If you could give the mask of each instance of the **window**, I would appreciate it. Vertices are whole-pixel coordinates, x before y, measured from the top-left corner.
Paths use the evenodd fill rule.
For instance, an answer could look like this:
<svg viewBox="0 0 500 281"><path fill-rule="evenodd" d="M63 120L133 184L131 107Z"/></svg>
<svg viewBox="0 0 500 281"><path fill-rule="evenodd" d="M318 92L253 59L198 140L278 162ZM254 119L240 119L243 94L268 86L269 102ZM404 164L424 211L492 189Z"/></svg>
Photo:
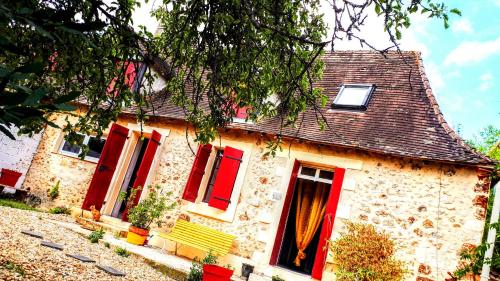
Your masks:
<svg viewBox="0 0 500 281"><path fill-rule="evenodd" d="M83 144L88 146L89 150L87 154L84 159L93 162L97 162L101 154L106 140L104 138L98 139L97 137L78 134L78 139L79 137ZM64 139L61 146L60 151L61 154L74 157L78 157L82 150L81 146L74 144L69 143L68 141Z"/></svg>
<svg viewBox="0 0 500 281"><path fill-rule="evenodd" d="M206 203L208 203L210 199L215 182L216 177L218 173L223 154L224 150L220 149L216 149L216 154L213 166L212 165L212 170L209 178L207 187L202 201Z"/></svg>
<svg viewBox="0 0 500 281"><path fill-rule="evenodd" d="M359 110L366 110L368 103L375 88L375 85L350 84L344 84L341 88L338 94L333 103L332 108L341 108Z"/></svg>
<svg viewBox="0 0 500 281"><path fill-rule="evenodd" d="M243 151L227 146L222 149L214 148L209 144L199 146L183 195L183 199L196 203L199 200L211 207L225 211L231 203L231 199L236 180L242 160L243 155ZM203 181L203 189L201 187ZM209 161L211 158L214 161ZM209 162L212 164L208 165Z"/></svg>
<svg viewBox="0 0 500 281"><path fill-rule="evenodd" d="M331 184L333 180L333 175L334 175L333 171L328 170L324 170L310 167L301 166L297 177L300 178L312 180L316 182L322 182Z"/></svg>

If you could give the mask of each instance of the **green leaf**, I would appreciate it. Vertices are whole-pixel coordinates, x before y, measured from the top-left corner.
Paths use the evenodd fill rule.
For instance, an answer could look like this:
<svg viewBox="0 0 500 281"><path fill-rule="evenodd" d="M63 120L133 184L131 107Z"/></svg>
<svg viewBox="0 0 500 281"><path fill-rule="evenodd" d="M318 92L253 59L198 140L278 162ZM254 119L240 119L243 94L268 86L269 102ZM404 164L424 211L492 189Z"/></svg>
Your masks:
<svg viewBox="0 0 500 281"><path fill-rule="evenodd" d="M15 68L15 72L26 73L33 73L38 74L42 72L44 64L40 61L36 61L36 62L31 63L20 67L16 69Z"/></svg>
<svg viewBox="0 0 500 281"><path fill-rule="evenodd" d="M72 111L76 110L77 107L75 106L64 103L60 103L62 104L55 104L55 107L60 110L65 111Z"/></svg>
<svg viewBox="0 0 500 281"><path fill-rule="evenodd" d="M38 88L31 93L25 100L23 103L24 106L34 106L38 105L40 101L46 94L46 89L44 88Z"/></svg>
<svg viewBox="0 0 500 281"><path fill-rule="evenodd" d="M58 104L65 103L75 100L80 94L80 92L74 91L72 92L71 92L66 95L61 96L56 99L55 99L54 103Z"/></svg>
<svg viewBox="0 0 500 281"><path fill-rule="evenodd" d="M451 11L449 12L457 15L462 16L462 12L458 9L456 8L454 8L450 10Z"/></svg>

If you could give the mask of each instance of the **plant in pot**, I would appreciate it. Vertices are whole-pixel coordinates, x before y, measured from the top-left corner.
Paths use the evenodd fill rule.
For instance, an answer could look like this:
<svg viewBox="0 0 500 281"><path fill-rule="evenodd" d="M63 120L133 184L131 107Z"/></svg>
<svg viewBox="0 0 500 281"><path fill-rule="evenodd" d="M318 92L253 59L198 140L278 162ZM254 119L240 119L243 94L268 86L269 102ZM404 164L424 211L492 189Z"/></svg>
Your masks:
<svg viewBox="0 0 500 281"><path fill-rule="evenodd" d="M194 259L190 272L187 279L189 281L229 281L234 272L234 268L229 265L224 266L224 267L217 265L217 256L214 255L212 251L209 251L206 257L201 260Z"/></svg>
<svg viewBox="0 0 500 281"><path fill-rule="evenodd" d="M159 191L160 187L156 185L154 188L150 187L147 197L135 206L129 209L127 219L131 223L127 236L127 242L138 245L144 245L144 243L149 234L151 224L155 223L159 226L161 226L161 219L163 215L167 210L171 210L175 207L175 203L170 203L165 196L162 196ZM127 202L128 206L132 205L137 192L134 188Z"/></svg>

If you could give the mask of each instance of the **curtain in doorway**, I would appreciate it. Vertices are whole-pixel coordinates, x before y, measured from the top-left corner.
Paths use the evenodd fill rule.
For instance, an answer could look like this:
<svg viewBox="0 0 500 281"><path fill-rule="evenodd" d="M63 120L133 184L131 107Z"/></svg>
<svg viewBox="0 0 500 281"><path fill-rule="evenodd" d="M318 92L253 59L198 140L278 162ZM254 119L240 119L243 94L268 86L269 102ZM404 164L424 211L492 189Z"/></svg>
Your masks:
<svg viewBox="0 0 500 281"><path fill-rule="evenodd" d="M302 260L306 258L305 250L311 242L323 219L325 213L328 196L328 189L326 185L322 183L318 183L310 181L298 181L298 190L296 220L296 241L298 252L294 262L295 266L300 266Z"/></svg>

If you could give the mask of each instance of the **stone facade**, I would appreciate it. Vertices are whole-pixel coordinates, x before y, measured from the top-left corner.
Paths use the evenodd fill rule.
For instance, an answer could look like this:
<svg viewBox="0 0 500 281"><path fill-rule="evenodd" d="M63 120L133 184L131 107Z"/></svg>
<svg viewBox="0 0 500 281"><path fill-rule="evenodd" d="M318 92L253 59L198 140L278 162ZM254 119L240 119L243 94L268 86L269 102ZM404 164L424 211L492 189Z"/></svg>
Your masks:
<svg viewBox="0 0 500 281"><path fill-rule="evenodd" d="M238 261L254 264L256 273L267 276L278 274L284 277L291 274L268 265L294 159L347 168L334 227L333 239L341 233L346 220L370 223L390 234L398 246L398 258L406 261L410 272L407 280L415 280L418 275L433 280L444 280L448 271L453 271L457 264L459 248L465 243L478 244L481 238L484 221L484 199L488 194L478 179L476 168L400 158L304 143L293 143L290 151L286 150L274 157L264 157L267 137L244 131L233 131L222 134L222 140L238 144L251 153L244 172L244 178L234 215L230 221L215 219L209 215L193 211L193 203L180 199L193 163L194 155L187 143L194 149L198 146L185 136L185 126L172 121L156 121L146 125L166 129L170 132L164 140L157 156L157 164L151 174L150 184L161 186L164 193L171 192L172 199L178 201L178 206L166 215L163 231L168 231L180 216L190 220L237 236L236 242L230 252ZM43 203L45 207L64 204L81 207L96 164L59 154L57 148L61 136L59 130L47 127L24 185L25 188L44 198ZM60 197L54 201L47 199L46 192L57 180L61 180ZM125 125L134 121L130 119L121 119L118 123ZM61 122L63 116L57 116L54 121ZM296 276L286 280L302 280ZM332 265L328 265L327 270L332 271Z"/></svg>

